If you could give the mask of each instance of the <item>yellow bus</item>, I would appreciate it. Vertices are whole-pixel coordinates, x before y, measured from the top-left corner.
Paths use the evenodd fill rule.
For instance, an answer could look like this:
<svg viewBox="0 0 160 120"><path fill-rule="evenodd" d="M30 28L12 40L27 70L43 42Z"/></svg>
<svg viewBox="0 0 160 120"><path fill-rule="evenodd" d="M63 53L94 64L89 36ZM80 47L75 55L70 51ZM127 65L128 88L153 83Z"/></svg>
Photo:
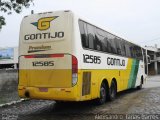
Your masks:
<svg viewBox="0 0 160 120"><path fill-rule="evenodd" d="M117 92L136 87L141 88L143 84L146 77L144 69L144 57L142 48L139 46L123 39L107 31L101 27L95 25L77 16L71 11L57 11L53 12L49 12L34 14L25 17L22 21L20 30L19 53L19 77L18 92L20 97L24 98L43 99L59 101L83 101L95 99L100 105L106 102L106 100L111 100L115 99Z"/></svg>

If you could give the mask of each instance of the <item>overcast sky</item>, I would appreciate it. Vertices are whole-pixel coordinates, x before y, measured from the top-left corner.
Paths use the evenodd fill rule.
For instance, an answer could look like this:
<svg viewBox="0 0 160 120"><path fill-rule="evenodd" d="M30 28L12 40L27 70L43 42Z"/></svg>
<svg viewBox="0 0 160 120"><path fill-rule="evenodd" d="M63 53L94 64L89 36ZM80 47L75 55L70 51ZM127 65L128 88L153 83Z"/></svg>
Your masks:
<svg viewBox="0 0 160 120"><path fill-rule="evenodd" d="M60 10L71 10L75 12L75 13L88 19L92 22L97 23L97 24L105 27L110 32L116 33L121 37L139 44L143 46L146 45L150 46L153 45L158 44L158 47L160 47L160 0L34 0L34 5L33 5L28 9L23 9L23 12L20 14L5 15L7 24L0 32L0 47L7 47L18 46L20 24L23 17L23 16L31 14L31 10L34 10L35 13L42 12Z"/></svg>

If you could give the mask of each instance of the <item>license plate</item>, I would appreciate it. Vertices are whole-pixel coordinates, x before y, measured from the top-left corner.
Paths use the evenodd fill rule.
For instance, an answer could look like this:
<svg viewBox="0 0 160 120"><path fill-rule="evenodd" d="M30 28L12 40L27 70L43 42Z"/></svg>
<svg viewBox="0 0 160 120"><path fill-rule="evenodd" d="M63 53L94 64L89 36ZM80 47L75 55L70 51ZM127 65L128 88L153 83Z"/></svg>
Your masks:
<svg viewBox="0 0 160 120"><path fill-rule="evenodd" d="M48 92L48 88L39 88L39 91L42 92Z"/></svg>

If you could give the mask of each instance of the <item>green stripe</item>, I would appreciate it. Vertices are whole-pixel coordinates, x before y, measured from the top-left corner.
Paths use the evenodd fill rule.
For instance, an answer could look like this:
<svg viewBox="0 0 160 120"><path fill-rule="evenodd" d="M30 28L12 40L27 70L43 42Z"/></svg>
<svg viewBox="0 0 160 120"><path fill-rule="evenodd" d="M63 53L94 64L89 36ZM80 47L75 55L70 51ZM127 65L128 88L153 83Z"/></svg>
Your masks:
<svg viewBox="0 0 160 120"><path fill-rule="evenodd" d="M135 58L132 62L131 72L130 73L130 77L128 83L128 88L134 88L135 86L137 75L139 67L139 60L135 60Z"/></svg>

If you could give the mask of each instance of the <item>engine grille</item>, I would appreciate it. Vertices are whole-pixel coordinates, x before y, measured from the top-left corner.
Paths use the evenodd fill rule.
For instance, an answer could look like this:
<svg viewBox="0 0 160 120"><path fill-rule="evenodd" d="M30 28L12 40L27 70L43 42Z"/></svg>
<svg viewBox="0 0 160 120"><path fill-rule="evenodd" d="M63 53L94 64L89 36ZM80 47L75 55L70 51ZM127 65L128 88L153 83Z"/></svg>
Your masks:
<svg viewBox="0 0 160 120"><path fill-rule="evenodd" d="M83 72L83 77L82 90L82 96L90 94L91 82L91 72Z"/></svg>

